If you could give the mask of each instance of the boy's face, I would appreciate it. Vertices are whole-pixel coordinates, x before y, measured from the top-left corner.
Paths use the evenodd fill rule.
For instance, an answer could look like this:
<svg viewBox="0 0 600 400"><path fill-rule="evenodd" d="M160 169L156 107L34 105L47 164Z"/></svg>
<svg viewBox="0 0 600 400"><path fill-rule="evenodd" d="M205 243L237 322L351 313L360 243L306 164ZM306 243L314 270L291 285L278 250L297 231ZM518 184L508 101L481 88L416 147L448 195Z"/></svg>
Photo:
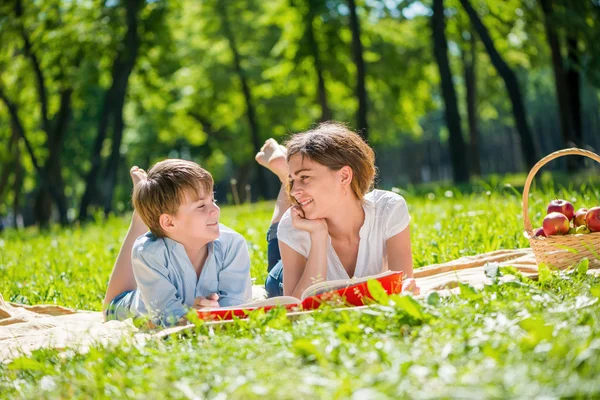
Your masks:
<svg viewBox="0 0 600 400"><path fill-rule="evenodd" d="M180 205L176 214L172 216L172 228L169 233L169 237L185 245L195 246L202 245L217 239L220 235L219 223L220 209L215 203L213 193L204 193L204 190L197 193L186 192L184 200Z"/></svg>

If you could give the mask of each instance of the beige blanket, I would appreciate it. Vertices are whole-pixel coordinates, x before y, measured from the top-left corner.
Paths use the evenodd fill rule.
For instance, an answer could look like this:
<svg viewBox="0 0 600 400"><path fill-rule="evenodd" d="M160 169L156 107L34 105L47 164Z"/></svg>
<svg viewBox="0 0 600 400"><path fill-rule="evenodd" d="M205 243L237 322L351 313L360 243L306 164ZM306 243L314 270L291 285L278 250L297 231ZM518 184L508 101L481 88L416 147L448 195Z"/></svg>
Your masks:
<svg viewBox="0 0 600 400"><path fill-rule="evenodd" d="M75 310L54 305L27 306L5 302L0 294L0 362L7 362L21 354L28 354L37 349L50 347L61 349L70 348L84 353L90 346L98 344L103 345L117 342L125 338L141 341L168 335L189 327L180 327L165 329L157 332L141 331L134 326L131 320L104 322L101 312ZM474 256L465 257L446 263L433 265L417 269L414 274L422 296L434 290L447 293L457 286L459 282L468 283L474 286L482 286L488 282L484 272L484 266L488 263L496 262L501 266L515 266L525 275L537 275L537 267L531 248L511 250L501 250ZM259 287L255 287L253 297L257 298L264 295L264 291Z"/></svg>

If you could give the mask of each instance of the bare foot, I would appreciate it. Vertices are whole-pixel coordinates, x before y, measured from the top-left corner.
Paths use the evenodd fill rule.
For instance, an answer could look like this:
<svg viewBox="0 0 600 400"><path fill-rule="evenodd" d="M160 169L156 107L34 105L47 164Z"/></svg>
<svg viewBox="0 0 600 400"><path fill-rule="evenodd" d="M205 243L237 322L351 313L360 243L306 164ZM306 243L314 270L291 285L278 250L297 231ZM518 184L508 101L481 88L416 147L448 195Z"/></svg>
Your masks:
<svg viewBox="0 0 600 400"><path fill-rule="evenodd" d="M143 221L137 212L134 210L132 217L132 226L130 229L131 231L135 229L136 235L133 236L136 237L148 231L148 228ZM130 170L130 174L134 187L143 181L147 181L147 175L146 171L134 165Z"/></svg>
<svg viewBox="0 0 600 400"><path fill-rule="evenodd" d="M286 159L287 155L287 149L283 146L278 144L273 138L267 140L259 152L256 154L255 159L259 164L267 168L277 175L282 182L286 181L288 174L288 167Z"/></svg>
<svg viewBox="0 0 600 400"><path fill-rule="evenodd" d="M134 187L139 183L139 182L144 181L147 179L147 175L146 171L136 166L133 166L130 170L130 175L132 179Z"/></svg>

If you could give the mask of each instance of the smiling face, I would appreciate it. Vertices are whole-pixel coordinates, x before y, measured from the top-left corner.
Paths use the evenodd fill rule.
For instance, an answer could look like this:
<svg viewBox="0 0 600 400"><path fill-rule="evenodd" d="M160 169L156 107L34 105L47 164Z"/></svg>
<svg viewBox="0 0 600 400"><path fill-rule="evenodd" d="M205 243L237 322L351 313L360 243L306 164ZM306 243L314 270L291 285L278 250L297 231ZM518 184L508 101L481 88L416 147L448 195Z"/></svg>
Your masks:
<svg viewBox="0 0 600 400"><path fill-rule="evenodd" d="M213 193L205 193L201 190L198 192L185 191L183 200L178 209L175 215L169 215L163 214L160 218L165 220L165 229L170 238L184 244L188 244L192 246L203 245L216 239L220 236L219 221L220 211L219 207L215 204Z"/></svg>
<svg viewBox="0 0 600 400"><path fill-rule="evenodd" d="M337 171L335 171L306 157L305 158L298 154L291 157L289 161L290 183L290 194L302 208L305 218L310 219L323 218L327 218L335 213L336 206L344 196L344 180L347 167Z"/></svg>

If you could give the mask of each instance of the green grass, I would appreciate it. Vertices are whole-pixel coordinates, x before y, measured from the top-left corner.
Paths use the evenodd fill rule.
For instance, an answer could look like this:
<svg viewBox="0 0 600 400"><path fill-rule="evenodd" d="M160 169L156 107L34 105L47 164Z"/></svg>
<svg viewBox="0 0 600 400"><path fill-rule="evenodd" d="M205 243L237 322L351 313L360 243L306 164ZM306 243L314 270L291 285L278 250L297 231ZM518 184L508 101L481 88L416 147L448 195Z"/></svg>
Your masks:
<svg viewBox="0 0 600 400"><path fill-rule="evenodd" d="M76 397L201 398L372 398L595 397L600 396L600 278L575 272L571 274L548 273L540 283L523 279L515 283L488 286L482 292L463 286L460 295L443 299L433 296L420 302L404 296L386 300L365 312L340 312L329 310L291 321L279 310L254 316L226 327L210 328L200 324L194 332L139 344L128 340L117 346L93 348L88 354L43 350L0 367L0 398ZM29 304L50 303L99 311L108 277L129 221L115 218L102 223L41 234L34 230L4 232L0 242L0 291L5 299ZM501 187L486 193L486 188L465 194L449 187L425 193L405 193L412 217L411 227L413 252L416 267L503 248L526 247L519 195L510 187ZM223 207L221 221L247 237L251 254L253 276L261 283L266 276L266 231L271 213L271 202L234 208ZM535 227L540 224L548 201L557 196L575 201L575 207L600 205L597 189L581 186L577 190L561 189L555 192L535 192L530 199L530 215Z"/></svg>

